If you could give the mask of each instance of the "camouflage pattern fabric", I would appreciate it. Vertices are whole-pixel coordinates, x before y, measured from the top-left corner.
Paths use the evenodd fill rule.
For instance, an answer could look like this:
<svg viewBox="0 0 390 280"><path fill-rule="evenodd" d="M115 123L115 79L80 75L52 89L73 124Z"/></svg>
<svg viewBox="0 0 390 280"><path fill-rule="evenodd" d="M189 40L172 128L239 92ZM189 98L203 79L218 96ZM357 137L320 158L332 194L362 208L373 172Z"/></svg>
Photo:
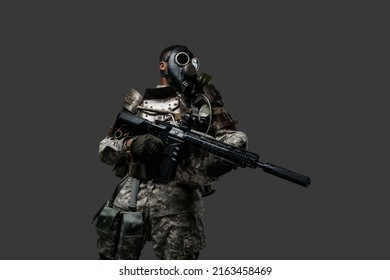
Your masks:
<svg viewBox="0 0 390 280"><path fill-rule="evenodd" d="M124 236L123 229L123 220L120 215L115 219L109 232L103 232L97 229L97 235L98 251L102 258L115 259L139 259L146 241L150 240L156 256L160 259L195 259L201 249L206 245L203 222L204 207L202 197L201 186L216 182L222 174L215 176L208 174L204 161L209 155L207 152L193 147L187 147L182 161L178 164L175 180L168 183L160 183L155 180L141 179L137 199L137 211L143 212L145 231L142 236ZM112 165L125 158L131 159L131 155L124 147L124 139L116 139L109 135L100 142L99 149L99 156L102 162ZM247 142L246 135L240 131L220 129L215 136L216 140L240 147L245 147ZM129 201L132 195L131 188L133 178L129 176L123 187L114 200L112 207L123 213L128 212Z"/></svg>
<svg viewBox="0 0 390 280"><path fill-rule="evenodd" d="M194 259L201 249L205 247L206 243L204 232L203 219L203 210L179 213L175 215L163 215L163 213L158 213L155 208L153 215L149 210L157 207L155 203L150 209L149 204L153 204L153 200L149 201L147 199L145 205L139 204L144 214L144 221L145 233L141 236L125 236L122 215L118 215L108 232L103 232L97 228L97 237L98 251L101 256L106 259L139 259L146 242L148 240L152 241L152 245L156 256L160 259ZM114 205L113 208L119 210L121 214L128 213L119 208ZM146 184L146 189L150 188L153 184Z"/></svg>
<svg viewBox="0 0 390 280"><path fill-rule="evenodd" d="M154 251L158 259L167 260L175 260L196 259L199 252L206 245L203 222L203 212L188 212L170 216L152 218L148 215L145 216L145 220L146 234L142 236L124 236L123 227L118 228L118 224L122 221L118 219L113 226L112 231L108 235L98 231L98 251L102 258L107 259L129 259L136 260L140 258L143 249L147 240L151 240Z"/></svg>

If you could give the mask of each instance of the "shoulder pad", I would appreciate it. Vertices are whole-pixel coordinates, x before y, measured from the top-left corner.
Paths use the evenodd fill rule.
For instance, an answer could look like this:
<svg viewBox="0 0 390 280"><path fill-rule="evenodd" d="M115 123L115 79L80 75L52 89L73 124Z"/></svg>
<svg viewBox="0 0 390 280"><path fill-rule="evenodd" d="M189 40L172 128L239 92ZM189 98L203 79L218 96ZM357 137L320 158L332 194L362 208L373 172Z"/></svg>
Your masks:
<svg viewBox="0 0 390 280"><path fill-rule="evenodd" d="M203 88L205 96L207 97L211 104L212 103L217 103L221 106L223 106L224 103L222 97L220 93L212 84L209 84L203 87Z"/></svg>
<svg viewBox="0 0 390 280"><path fill-rule="evenodd" d="M141 103L143 98L141 94L136 90L134 89L130 89L129 93L125 96L124 101L122 107L134 114L138 113L137 112L137 108L140 104Z"/></svg>

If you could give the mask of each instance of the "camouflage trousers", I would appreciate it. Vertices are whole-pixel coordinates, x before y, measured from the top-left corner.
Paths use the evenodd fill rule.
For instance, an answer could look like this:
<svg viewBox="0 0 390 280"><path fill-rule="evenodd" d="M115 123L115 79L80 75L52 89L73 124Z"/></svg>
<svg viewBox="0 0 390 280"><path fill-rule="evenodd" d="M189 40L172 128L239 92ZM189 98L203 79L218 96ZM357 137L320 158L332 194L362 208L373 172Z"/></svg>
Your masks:
<svg viewBox="0 0 390 280"><path fill-rule="evenodd" d="M101 259L131 259L135 260L140 258L143 247L144 248L146 241L152 241L152 247L158 259L167 260L193 259L197 259L201 249L205 247L205 239L203 223L203 212L191 212L159 217L150 217L148 213L143 213L143 233L132 236L124 233L125 226L123 217L124 213L120 212L113 221L109 230L105 232L97 229L97 244L99 254Z"/></svg>

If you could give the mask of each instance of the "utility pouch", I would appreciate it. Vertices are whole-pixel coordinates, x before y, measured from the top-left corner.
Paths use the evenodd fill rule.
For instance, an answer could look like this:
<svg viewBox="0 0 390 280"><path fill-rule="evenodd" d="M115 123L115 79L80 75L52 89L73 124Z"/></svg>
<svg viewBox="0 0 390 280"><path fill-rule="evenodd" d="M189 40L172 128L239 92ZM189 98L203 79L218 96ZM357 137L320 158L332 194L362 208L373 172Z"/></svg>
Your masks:
<svg viewBox="0 0 390 280"><path fill-rule="evenodd" d="M110 207L111 206L105 206L100 212L100 213L97 219L96 226L97 229L107 234L108 234L116 217L119 213L119 211Z"/></svg>
<svg viewBox="0 0 390 280"><path fill-rule="evenodd" d="M111 207L115 198L120 191L124 186L128 177L129 176L125 176L117 185L111 199L104 203L94 217L94 221L97 217L97 221L95 227L97 231L97 249L100 256L107 259L113 259L117 251L118 242L121 229L122 220L122 216L121 212Z"/></svg>
<svg viewBox="0 0 390 280"><path fill-rule="evenodd" d="M97 250L100 256L109 259L113 259L116 253L118 244L121 222L122 215L118 210L114 209L107 205L101 210L99 215L95 226L97 231Z"/></svg>
<svg viewBox="0 0 390 280"><path fill-rule="evenodd" d="M127 213L123 213L123 231L124 237L142 237L144 233L144 227L143 216L142 212L125 212Z"/></svg>

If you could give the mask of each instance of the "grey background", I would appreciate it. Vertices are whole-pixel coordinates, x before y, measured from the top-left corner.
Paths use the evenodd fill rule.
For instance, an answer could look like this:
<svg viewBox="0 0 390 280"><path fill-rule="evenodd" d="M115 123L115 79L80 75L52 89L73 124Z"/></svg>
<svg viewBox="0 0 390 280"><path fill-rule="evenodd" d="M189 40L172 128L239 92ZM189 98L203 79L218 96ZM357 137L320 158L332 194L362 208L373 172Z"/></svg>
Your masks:
<svg viewBox="0 0 390 280"><path fill-rule="evenodd" d="M210 1L169 1L157 4L151 1L121 2L94 1L30 2L1 3L1 155L1 198L0 259L97 259L94 225L90 224L93 215L103 202L110 196L117 181L110 167L99 162L97 153L98 145L120 109L123 98L131 87L143 92L145 88L154 86L159 82L158 55L165 46L178 43L187 45L200 59L201 71L213 76L213 82L223 95L227 109L239 122L238 128L248 134L250 150L259 154L262 161L271 162L312 177L312 185L306 189L258 170L240 169L227 174L216 186L217 193L205 199L206 210L205 219L208 246L201 254L200 259L389 259L390 249L388 159L389 152L388 119L388 27L384 8L375 3L349 5L340 1L336 4L290 1L217 3ZM149 244L142 255L143 260L155 258Z"/></svg>

